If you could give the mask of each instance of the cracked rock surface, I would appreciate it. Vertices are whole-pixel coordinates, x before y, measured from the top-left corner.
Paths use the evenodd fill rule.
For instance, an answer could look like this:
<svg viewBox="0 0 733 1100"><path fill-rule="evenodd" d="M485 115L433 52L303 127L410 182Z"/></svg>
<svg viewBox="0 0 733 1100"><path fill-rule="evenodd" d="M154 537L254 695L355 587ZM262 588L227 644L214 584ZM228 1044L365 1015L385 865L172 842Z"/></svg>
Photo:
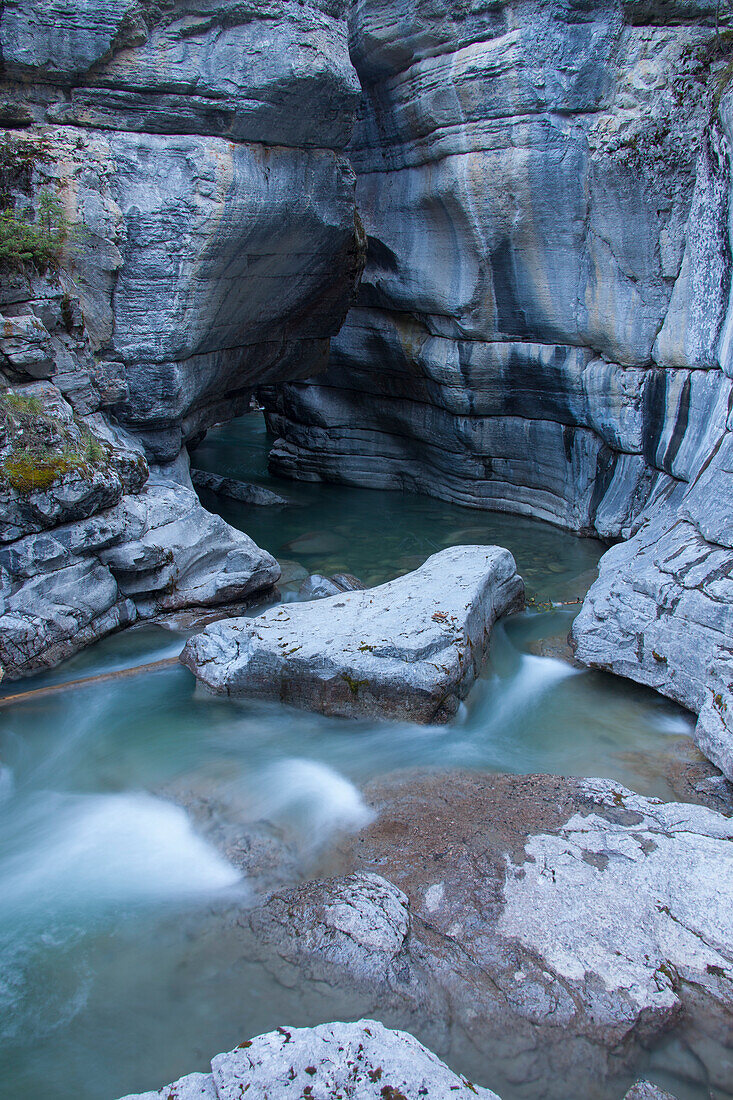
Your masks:
<svg viewBox="0 0 733 1100"><path fill-rule="evenodd" d="M279 893L253 913L251 926L259 940L275 946L284 967L299 964L300 980L349 983L371 995L381 1015L403 1021L443 1057L458 1059L465 1072L487 1081L470 1049L492 1051L492 1087L555 1097L620 1095L648 1054L674 1026L689 1054L686 1072L728 1096L725 1049L733 1039L733 910L730 885L733 866L733 822L708 807L643 798L610 781L453 773L439 776L399 776L374 783L366 790L377 819L343 845L330 867L346 874ZM360 929L366 919L379 946L367 946Z"/></svg>

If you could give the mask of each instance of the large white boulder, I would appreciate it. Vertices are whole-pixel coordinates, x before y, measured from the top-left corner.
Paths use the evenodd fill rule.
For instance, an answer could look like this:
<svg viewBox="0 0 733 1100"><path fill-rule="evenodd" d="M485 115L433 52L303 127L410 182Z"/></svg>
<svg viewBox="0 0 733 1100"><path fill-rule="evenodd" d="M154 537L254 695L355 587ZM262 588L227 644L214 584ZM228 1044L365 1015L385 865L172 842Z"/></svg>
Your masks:
<svg viewBox="0 0 733 1100"><path fill-rule="evenodd" d="M511 553L497 546L456 546L433 555L417 570L373 589L349 592L307 603L281 605L257 617L215 622L189 640L180 659L206 686L219 693L269 698L332 715L379 715L423 722L448 720L479 674L496 618L523 605L524 588Z"/></svg>

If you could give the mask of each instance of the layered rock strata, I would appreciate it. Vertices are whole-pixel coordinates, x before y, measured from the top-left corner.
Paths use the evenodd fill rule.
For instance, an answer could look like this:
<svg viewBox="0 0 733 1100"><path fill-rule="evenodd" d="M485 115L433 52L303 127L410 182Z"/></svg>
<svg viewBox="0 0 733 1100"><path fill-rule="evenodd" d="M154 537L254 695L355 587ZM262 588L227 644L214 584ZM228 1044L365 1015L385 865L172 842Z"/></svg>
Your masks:
<svg viewBox="0 0 733 1100"><path fill-rule="evenodd" d="M15 433L0 462L1 549L0 612L1 660L12 677L52 663L83 645L151 610L242 599L278 579L277 565L248 539L202 509L192 491L183 446L211 425L247 407L254 385L317 370L347 310L363 257L354 211L354 171L339 151L349 138L360 86L348 57L346 23L340 2L275 3L251 9L228 0L174 0L166 4L12 0L0 12L0 123L0 203L5 211L2 260L0 306L4 311L0 387L36 417L35 443L29 450L30 416L2 419Z"/></svg>
<svg viewBox="0 0 733 1100"><path fill-rule="evenodd" d="M288 1100L295 1092L306 1097L337 1096L362 1100L398 1100L409 1097L423 1097L427 1100L445 1100L449 1096L461 1100L477 1097L487 1100L499 1100L493 1092L475 1085L453 1072L408 1033L386 1029L375 1020L361 1020L355 1023L331 1023L312 1028L283 1028L241 1043L235 1050L212 1059L212 1074L194 1073L158 1091L128 1096L124 1100L234 1100L246 1094L254 1100Z"/></svg>
<svg viewBox="0 0 733 1100"><path fill-rule="evenodd" d="M310 602L283 605L253 618L217 621L189 640L180 658L205 686L219 693L269 698L332 715L368 715L406 718L421 722L448 720L455 712L480 671L495 619L524 605L524 588L511 553L499 547L457 546L433 555L417 570L373 589L348 591Z"/></svg>
<svg viewBox="0 0 733 1100"><path fill-rule="evenodd" d="M730 627L731 511L731 153L733 134L729 32L716 33L716 20L728 21L731 7L703 2L663 5L600 0L584 7L530 0L472 7L407 7L398 0L357 0L350 15L352 56L365 92L350 152L358 177L358 203L368 237L369 257L358 303L334 343L327 374L265 394L274 433L273 471L295 477L422 491L468 506L534 515L582 533L633 540L606 561L575 630L578 656L585 662L647 682L701 715L697 742L728 775L733 775Z"/></svg>

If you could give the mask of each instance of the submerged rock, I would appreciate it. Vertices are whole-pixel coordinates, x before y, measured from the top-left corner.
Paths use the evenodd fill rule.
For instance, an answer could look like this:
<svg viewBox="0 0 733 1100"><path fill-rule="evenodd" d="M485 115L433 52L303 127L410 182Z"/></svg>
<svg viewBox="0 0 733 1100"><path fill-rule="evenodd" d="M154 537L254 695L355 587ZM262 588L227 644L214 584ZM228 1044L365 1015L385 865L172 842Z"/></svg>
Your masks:
<svg viewBox="0 0 733 1100"><path fill-rule="evenodd" d="M366 586L353 575L341 573L328 577L318 574L312 574L303 581L298 593L299 597L304 600L320 599L348 591L364 590Z"/></svg>
<svg viewBox="0 0 733 1100"><path fill-rule="evenodd" d="M283 1027L243 1043L229 1053L217 1055L212 1061L212 1075L193 1074L160 1090L123 1098L130 1100L238 1100L245 1095L252 1100L286 1100L297 1095L319 1099L338 1095L355 1100L438 1100L470 1100L475 1097L498 1100L495 1093L475 1085L451 1070L412 1036L402 1031L389 1030L375 1020L361 1020L355 1023L330 1023L311 1028Z"/></svg>
<svg viewBox="0 0 733 1100"><path fill-rule="evenodd" d="M408 718L419 722L446 721L469 690L479 672L489 641L491 629L497 617L523 606L523 585L511 553L499 547L459 546L434 554L418 570L373 589L348 592L314 602L284 605L254 618L216 622L189 640L180 659L206 686L220 693L266 697L332 715L371 715Z"/></svg>
<svg viewBox="0 0 733 1100"><path fill-rule="evenodd" d="M262 907L249 914L248 923L260 941L272 945L281 957L290 961L312 959L320 969L331 968L333 978L346 972L360 981L385 983L406 959L407 940L410 932L409 902L405 894L378 874L358 873L341 879L312 882L274 894Z"/></svg>
<svg viewBox="0 0 733 1100"><path fill-rule="evenodd" d="M198 491L202 489L212 493L245 503L261 506L283 505L289 503L285 498L261 486L240 481L236 479L222 476L195 468L191 473L191 479L194 486Z"/></svg>

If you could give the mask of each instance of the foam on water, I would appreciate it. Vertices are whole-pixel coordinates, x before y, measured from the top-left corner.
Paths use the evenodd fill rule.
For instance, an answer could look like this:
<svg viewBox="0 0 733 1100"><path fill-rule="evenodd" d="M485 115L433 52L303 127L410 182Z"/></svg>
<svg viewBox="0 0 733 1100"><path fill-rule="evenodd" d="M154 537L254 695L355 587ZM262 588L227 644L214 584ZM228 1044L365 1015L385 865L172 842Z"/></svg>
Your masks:
<svg viewBox="0 0 733 1100"><path fill-rule="evenodd" d="M373 812L368 808L356 786L333 769L322 763L307 759L291 757L273 763L256 772L253 783L255 807L257 814L270 820L282 819L298 826L306 847L317 847L323 844L337 831L356 831L373 820Z"/></svg>
<svg viewBox="0 0 733 1100"><path fill-rule="evenodd" d="M661 713L655 717L653 723L656 728L671 735L684 736L692 736L695 725L695 719L693 715Z"/></svg>
<svg viewBox="0 0 733 1100"><path fill-rule="evenodd" d="M511 678L497 678L490 687L476 712L469 719L473 724L479 720L490 730L497 730L508 724L516 724L518 717L532 709L549 691L564 681L579 674L579 670L556 658L523 655L520 659L517 670Z"/></svg>
<svg viewBox="0 0 733 1100"><path fill-rule="evenodd" d="M181 898L232 887L240 878L236 870L195 833L183 809L145 793L78 795L57 795L45 792L19 810L25 841L0 861L3 887L0 911L35 913L41 905L45 912L84 909L101 910L108 906Z"/></svg>

